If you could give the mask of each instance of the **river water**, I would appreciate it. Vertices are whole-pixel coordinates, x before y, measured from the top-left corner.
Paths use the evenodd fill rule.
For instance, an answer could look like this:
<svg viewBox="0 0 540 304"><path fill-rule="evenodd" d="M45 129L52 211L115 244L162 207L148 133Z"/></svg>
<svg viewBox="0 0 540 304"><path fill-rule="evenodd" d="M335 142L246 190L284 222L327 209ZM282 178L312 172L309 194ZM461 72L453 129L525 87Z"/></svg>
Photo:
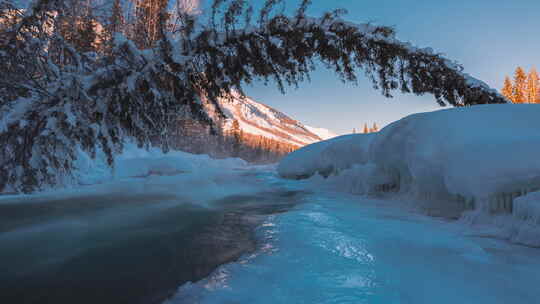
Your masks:
<svg viewBox="0 0 540 304"><path fill-rule="evenodd" d="M355 196L309 190L301 183L280 180L270 171L258 169L247 172L237 171L237 179L257 184L255 192L227 195L202 203L163 193L127 192L117 191L57 198L37 197L1 201L0 206L0 303L339 303L540 303L540 250L512 245L501 240L479 237L454 223L407 212L391 203Z"/></svg>

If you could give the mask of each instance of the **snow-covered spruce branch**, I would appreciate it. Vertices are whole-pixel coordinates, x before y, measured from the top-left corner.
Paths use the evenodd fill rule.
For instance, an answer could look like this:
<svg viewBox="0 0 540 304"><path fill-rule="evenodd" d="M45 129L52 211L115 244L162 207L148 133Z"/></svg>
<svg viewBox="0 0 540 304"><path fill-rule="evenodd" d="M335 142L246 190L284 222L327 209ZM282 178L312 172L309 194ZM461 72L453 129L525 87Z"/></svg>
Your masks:
<svg viewBox="0 0 540 304"><path fill-rule="evenodd" d="M152 142L158 143L167 150L167 115L187 116L209 123L209 119L203 109L193 88L187 86L183 73L172 74L161 57L161 46L149 51L139 51L131 41L118 35L108 56L96 59L78 51L55 31L45 35L35 31L42 22L39 18L23 17L19 24L1 31L0 62L2 69L11 76L0 79L0 140L3 148L0 154L0 191L30 192L54 185L62 185L71 181L74 162L80 150L94 156L97 148L105 153L110 165L114 165L114 154L122 149L123 140L129 136L140 145L148 145Z"/></svg>
<svg viewBox="0 0 540 304"><path fill-rule="evenodd" d="M110 41L104 41L105 48L96 47L94 56L86 52L88 45L80 48L72 37L66 37L65 20L85 20L78 16L70 16L63 0L38 0L30 9L15 20L14 24L0 29L0 69L9 76L2 77L0 83L0 142L3 148L0 154L0 191L29 192L69 181L78 150L93 156L97 148L106 153L110 166L114 165L114 153L121 151L123 139L130 137L143 147L154 143L168 149L168 117L172 115L188 117L211 124L201 99L213 102L235 89L242 92L242 86L258 78L275 82L281 90L307 79L319 60L332 70L344 81L358 82L358 72L363 70L386 97L394 90L419 94L432 93L441 105L448 104L459 106L487 103L502 103L506 100L483 83L463 73L461 67L427 49L419 49L395 39L394 31L388 27L352 24L341 20L338 13L329 13L321 18L310 18L305 15L308 0L302 3L294 17L271 13L278 0L269 0L260 12L257 25L251 22L252 9L242 0L216 0L213 7L214 16L222 21L211 20L207 26L199 25L197 16L185 14L179 39L175 41L166 30L164 14L160 14L159 40L152 49L139 50L133 41L121 34L109 33Z"/></svg>
<svg viewBox="0 0 540 304"><path fill-rule="evenodd" d="M363 71L373 83L374 87L381 90L385 96L390 97L393 90L421 95L427 93L434 95L440 105L464 106L468 105L494 103L507 103L506 99L483 82L464 73L462 67L427 48L420 49L396 39L394 30L388 27L349 23L339 18L338 14L328 14L321 18L312 18L302 15L291 17L280 15L263 18L259 26L246 28L239 30L230 25L225 25L225 31L217 33L213 27L201 32L193 38L191 54L200 65L200 70L209 79L207 92L216 92L230 86L235 87L240 90L243 83L249 83L255 78L273 79L283 91L286 85L296 85L308 78L310 73L315 67L315 63L321 61L328 68L334 70L341 80L351 82L358 82L358 71Z"/></svg>

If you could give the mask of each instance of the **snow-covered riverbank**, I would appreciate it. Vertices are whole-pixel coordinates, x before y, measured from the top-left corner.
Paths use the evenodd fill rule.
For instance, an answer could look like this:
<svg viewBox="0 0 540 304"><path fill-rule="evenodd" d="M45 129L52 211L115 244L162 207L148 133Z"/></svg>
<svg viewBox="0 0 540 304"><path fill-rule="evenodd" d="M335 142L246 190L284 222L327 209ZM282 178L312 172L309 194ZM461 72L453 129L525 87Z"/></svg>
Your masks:
<svg viewBox="0 0 540 304"><path fill-rule="evenodd" d="M481 229L491 225L491 234L528 246L540 247L540 202L538 195L524 196L528 193L540 190L540 118L540 104L506 104L465 107L411 115L389 125L376 134L359 134L340 137L306 147L290 154L279 164L278 171L285 178L311 178L315 189L323 188L357 194L391 197L398 202L413 202L406 207L414 207L428 214L450 218L461 218L462 222L477 226Z"/></svg>

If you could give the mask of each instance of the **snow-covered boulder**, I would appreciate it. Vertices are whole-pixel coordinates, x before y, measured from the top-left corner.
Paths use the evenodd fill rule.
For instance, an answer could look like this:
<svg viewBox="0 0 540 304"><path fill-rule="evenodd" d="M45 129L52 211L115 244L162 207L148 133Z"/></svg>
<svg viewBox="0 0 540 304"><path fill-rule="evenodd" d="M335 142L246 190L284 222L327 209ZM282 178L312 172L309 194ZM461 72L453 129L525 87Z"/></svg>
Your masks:
<svg viewBox="0 0 540 304"><path fill-rule="evenodd" d="M504 105L488 105L458 108L411 115L384 128L372 142L368 158L383 172L389 176L393 183L399 190L427 196L454 195L472 203L474 208L488 208L490 212L510 211L512 198L523 193L540 189L540 105L523 105L508 104Z"/></svg>
<svg viewBox="0 0 540 304"><path fill-rule="evenodd" d="M280 163L277 169L280 176L292 179L301 179L308 178L318 173L323 176L328 176L349 168L353 166L367 163L370 143L374 136L373 134L353 134L338 137L328 140L309 145L287 155Z"/></svg>

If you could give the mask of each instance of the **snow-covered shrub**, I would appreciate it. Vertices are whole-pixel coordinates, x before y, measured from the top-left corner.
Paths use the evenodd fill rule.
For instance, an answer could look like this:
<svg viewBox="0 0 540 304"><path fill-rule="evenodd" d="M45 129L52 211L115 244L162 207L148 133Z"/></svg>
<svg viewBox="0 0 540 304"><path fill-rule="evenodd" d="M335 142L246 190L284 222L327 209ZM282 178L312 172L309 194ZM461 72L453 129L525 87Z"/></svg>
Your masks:
<svg viewBox="0 0 540 304"><path fill-rule="evenodd" d="M309 145L291 153L284 158L280 163L277 170L282 177L294 179L301 179L308 178L318 173L325 177L336 174L357 164L365 164L368 160L369 146L374 134L352 134L338 137L328 140Z"/></svg>

